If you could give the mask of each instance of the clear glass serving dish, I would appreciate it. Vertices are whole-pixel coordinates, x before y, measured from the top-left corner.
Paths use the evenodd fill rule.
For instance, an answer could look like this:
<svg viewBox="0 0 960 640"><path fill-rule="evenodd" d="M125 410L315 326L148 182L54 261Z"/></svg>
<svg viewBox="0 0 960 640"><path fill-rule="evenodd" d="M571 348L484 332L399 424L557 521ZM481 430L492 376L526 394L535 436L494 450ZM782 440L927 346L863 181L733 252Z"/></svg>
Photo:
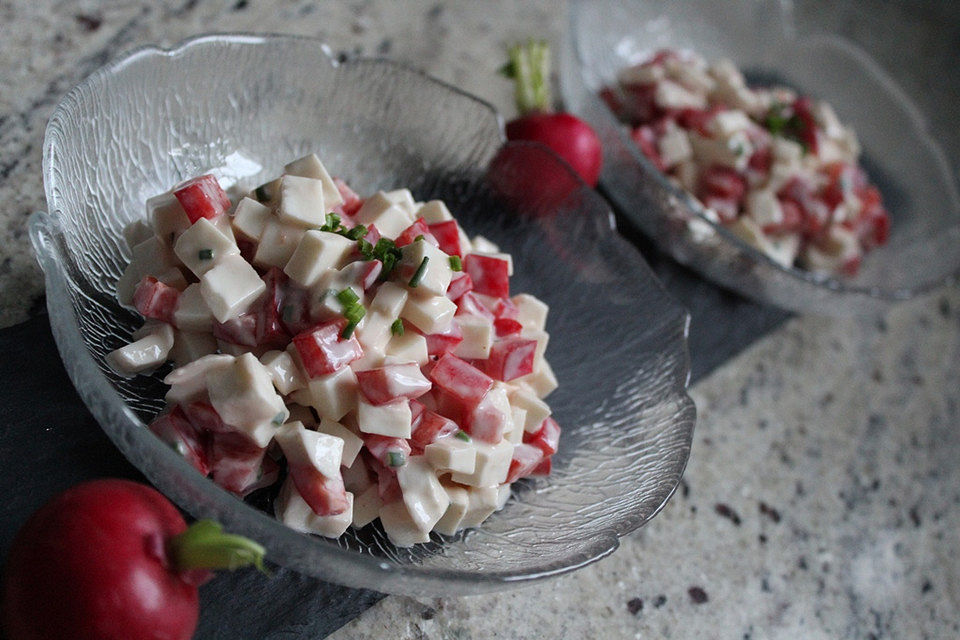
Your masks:
<svg viewBox="0 0 960 640"><path fill-rule="evenodd" d="M830 33L826 23L818 34L799 35L792 25L790 3L773 0L696 0L664 3L635 0L574 0L570 7L569 35L564 48L561 86L567 109L591 122L604 143L604 167L600 184L622 213L678 261L743 295L795 311L833 314L878 312L897 300L907 299L942 284L960 272L960 198L951 168L919 109L876 62L854 44ZM618 71L662 48L690 49L709 59L730 58L752 79L778 82L831 102L842 121L852 124L864 148L864 163L873 181L880 187L892 219L890 243L867 254L856 278L822 278L800 269L783 267L704 216L702 205L683 190L673 185L650 163L596 93L615 79ZM904 46L902 54L923 65L922 49Z"/></svg>
<svg viewBox="0 0 960 640"><path fill-rule="evenodd" d="M217 519L230 529L263 542L274 562L329 581L393 593L444 595L495 590L572 570L613 552L620 538L654 517L677 486L689 454L696 409L688 395L687 314L660 286L636 250L614 232L609 206L551 153L531 145L503 145L499 115L487 104L413 70L386 61L360 60L337 64L316 40L282 36L221 35L197 38L171 50L144 48L94 74L64 97L50 121L44 145L44 178L49 213L34 214L30 233L45 273L50 320L64 363L79 393L111 439L151 481L192 515ZM246 190L279 172L287 160L316 151L330 169L362 193L408 185L419 199L443 197L471 234L482 233L514 255L516 291L530 291L551 304L549 356L561 386L549 399L564 432L551 477L519 485L506 507L476 530L409 549L393 548L378 527L370 526L332 541L288 530L270 515L268 502L251 505L218 488L157 439L143 426L162 406L162 374L130 380L119 379L104 364L104 355L126 341L139 320L114 301L114 286L129 257L121 229L144 214L144 200L184 178L213 168L223 184ZM531 198L521 179L531 163L550 171L568 195L561 200Z"/></svg>

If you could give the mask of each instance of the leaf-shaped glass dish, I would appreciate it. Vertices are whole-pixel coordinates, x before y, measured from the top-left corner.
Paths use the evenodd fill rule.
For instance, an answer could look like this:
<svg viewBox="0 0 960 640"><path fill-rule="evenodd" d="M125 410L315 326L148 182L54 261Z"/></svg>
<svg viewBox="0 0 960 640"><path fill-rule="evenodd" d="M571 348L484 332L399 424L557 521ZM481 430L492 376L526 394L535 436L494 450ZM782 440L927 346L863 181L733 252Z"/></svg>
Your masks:
<svg viewBox="0 0 960 640"><path fill-rule="evenodd" d="M907 299L940 285L960 272L960 199L950 166L917 107L878 64L852 43L828 33L798 37L792 24L787 3L774 0L741 0L662 3L637 0L575 0L570 7L569 33L564 52L561 83L566 107L592 124L603 141L605 162L600 184L626 216L674 258L714 280L749 297L795 311L833 314L882 312L891 302ZM631 140L626 129L597 96L598 90L614 81L619 70L663 48L690 49L710 60L728 57L751 78L788 85L832 103L842 121L852 125L861 140L865 167L882 192L892 218L890 243L867 254L856 278L827 278L796 268L783 267L703 215L702 205L658 171ZM920 47L904 47L902 53L923 64Z"/></svg>
<svg viewBox="0 0 960 640"><path fill-rule="evenodd" d="M337 64L316 40L283 36L220 35L197 38L169 51L147 47L93 74L63 99L48 126L44 147L44 175L49 214L34 214L31 236L45 272L50 323L66 367L82 398L115 444L156 486L196 517L209 517L264 544L272 561L328 581L394 593L445 595L491 590L576 569L615 550L621 537L653 517L675 490L689 454L696 409L687 394L686 312L669 298L635 250L615 233L607 204L546 150L519 144L496 156L503 142L499 117L489 105L416 71L386 61L360 60ZM144 200L182 179L213 168L223 184L248 189L279 172L285 162L313 151L360 193L409 185L418 199L444 198L470 234L483 233L514 255L516 291L530 291L551 305L549 357L561 386L549 399L564 432L551 477L518 486L508 505L477 530L403 550L389 544L377 524L332 540L298 534L273 519L268 504L246 504L205 479L143 426L162 406L161 374L129 380L118 378L104 364L104 355L127 340L138 319L115 303L114 286L130 255L121 235L124 225L145 215ZM521 194L489 188L534 163L568 186L563 202L528 201L521 215L512 205Z"/></svg>

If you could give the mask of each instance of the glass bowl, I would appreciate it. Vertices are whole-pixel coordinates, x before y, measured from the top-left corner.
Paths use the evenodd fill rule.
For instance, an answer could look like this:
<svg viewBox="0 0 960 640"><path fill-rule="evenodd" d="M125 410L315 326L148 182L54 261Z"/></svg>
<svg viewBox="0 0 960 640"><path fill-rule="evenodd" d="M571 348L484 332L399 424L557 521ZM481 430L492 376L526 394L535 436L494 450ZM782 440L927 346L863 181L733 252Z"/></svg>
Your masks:
<svg viewBox="0 0 960 640"><path fill-rule="evenodd" d="M316 40L283 36L220 35L196 38L170 51L147 47L95 73L64 97L50 121L44 144L44 179L49 213L34 214L30 232L45 274L50 322L66 368L85 403L120 450L159 488L192 515L217 519L229 529L263 542L272 561L327 581L386 592L437 596L494 590L572 570L613 552L619 539L653 517L677 487L689 453L696 412L688 393L687 313L662 289L635 249L615 233L608 205L545 149L523 144L502 148L501 120L489 105L414 70L382 60L334 61ZM470 234L483 233L514 255L516 291L531 291L551 305L549 357L561 386L549 399L564 432L551 477L518 485L507 506L478 529L409 549L394 548L376 525L329 540L288 530L262 508L240 500L206 480L143 426L162 407L162 374L125 381L105 367L104 355L126 341L139 320L114 301L115 284L130 256L121 235L124 225L145 215L144 200L184 178L213 168L223 184L246 190L279 172L285 162L313 151L360 193L409 185L418 199L444 198ZM537 200L504 179L534 164L547 169L566 186L566 198Z"/></svg>
<svg viewBox="0 0 960 640"><path fill-rule="evenodd" d="M799 36L792 25L788 3L769 0L698 1L667 3L632 0L576 0L571 3L569 33L563 56L561 84L566 107L591 123L603 141L605 162L600 184L621 212L675 259L723 285L749 297L795 311L833 314L881 312L894 301L911 298L952 278L960 269L960 201L951 169L919 111L886 72L863 51L844 39L828 33ZM750 80L782 83L832 103L841 120L855 127L863 147L863 163L882 192L892 218L890 243L867 254L856 278L828 278L778 264L704 216L702 205L658 171L631 140L626 129L596 95L600 88L614 81L619 70L662 48L690 49L710 60L725 57L734 61ZM902 55L915 58L918 66L923 65L921 48L903 47Z"/></svg>

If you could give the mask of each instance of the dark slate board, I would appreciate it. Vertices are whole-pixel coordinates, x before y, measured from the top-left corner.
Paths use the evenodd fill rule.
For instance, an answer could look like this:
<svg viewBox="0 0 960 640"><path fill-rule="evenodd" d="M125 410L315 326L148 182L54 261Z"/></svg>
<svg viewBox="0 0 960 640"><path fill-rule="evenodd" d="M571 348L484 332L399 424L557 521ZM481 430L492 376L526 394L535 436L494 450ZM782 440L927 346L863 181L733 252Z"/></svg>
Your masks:
<svg viewBox="0 0 960 640"><path fill-rule="evenodd" d="M142 476L120 455L82 404L62 367L45 314L0 332L0 382L0 462L4 470L0 478L0 495L5 496L0 508L0 553L4 559L14 535L29 514L59 492L86 479L111 476L143 480ZM276 640L295 637L317 639L324 638L384 597L375 591L349 589L306 577L278 568L270 580L251 570L219 575L201 589L202 611L197 640ZM693 381L700 378L786 319L789 314L752 303L714 286L658 254L627 222L620 220L621 232L637 244L668 290L692 312L690 346Z"/></svg>

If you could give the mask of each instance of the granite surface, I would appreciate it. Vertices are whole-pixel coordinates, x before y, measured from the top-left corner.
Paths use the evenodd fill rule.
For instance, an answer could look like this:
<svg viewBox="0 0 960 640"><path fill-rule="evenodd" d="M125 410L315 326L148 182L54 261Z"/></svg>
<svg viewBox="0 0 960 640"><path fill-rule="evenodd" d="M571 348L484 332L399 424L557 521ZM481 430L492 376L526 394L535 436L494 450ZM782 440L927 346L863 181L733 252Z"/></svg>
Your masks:
<svg viewBox="0 0 960 640"><path fill-rule="evenodd" d="M394 638L683 637L732 638L939 638L960 636L960 473L955 462L960 459L960 292L953 287L897 308L880 321L796 318L693 387L701 418L684 484L660 516L628 539L613 556L569 576L504 594L425 601L390 596L332 637L339 639L378 636ZM43 284L25 234L26 216L44 206L40 166L43 128L59 97L98 66L142 44L171 44L205 31L280 31L319 36L337 53L383 55L406 60L509 111L510 86L495 75L505 43L531 34L557 38L564 23L563 3L544 0L533 2L335 2L246 0L134 2L130 1L0 0L0 218L0 326L13 324L37 310ZM896 71L896 38L879 38L884 13L893 14L901 32L929 49L931 66L898 74L923 106L936 105L940 94L960 93L960 73L942 75L940 64L960 52L960 3L872 1L830 4L829 10L848 33ZM797 19L810 21L823 4L799 1ZM942 141L955 167L960 165L960 136ZM949 109L932 117L940 125L952 117Z"/></svg>

